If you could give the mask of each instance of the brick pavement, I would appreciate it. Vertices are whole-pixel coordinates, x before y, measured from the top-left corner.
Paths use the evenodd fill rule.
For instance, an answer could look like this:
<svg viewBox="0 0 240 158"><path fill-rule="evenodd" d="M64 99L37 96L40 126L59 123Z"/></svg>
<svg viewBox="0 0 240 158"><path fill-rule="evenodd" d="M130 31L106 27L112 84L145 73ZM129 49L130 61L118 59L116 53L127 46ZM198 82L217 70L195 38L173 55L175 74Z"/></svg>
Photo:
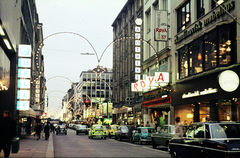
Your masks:
<svg viewBox="0 0 240 158"><path fill-rule="evenodd" d="M18 157L22 157L27 158L32 157L36 158L35 157L41 158L46 157L54 157L54 152L53 143L52 134L51 132L49 139L50 140L45 140L45 138L41 137L41 139L37 140L36 137L35 137L31 135L25 136L20 139L20 149L17 154L13 153L10 153L10 158ZM0 154L0 157L4 157L3 150Z"/></svg>

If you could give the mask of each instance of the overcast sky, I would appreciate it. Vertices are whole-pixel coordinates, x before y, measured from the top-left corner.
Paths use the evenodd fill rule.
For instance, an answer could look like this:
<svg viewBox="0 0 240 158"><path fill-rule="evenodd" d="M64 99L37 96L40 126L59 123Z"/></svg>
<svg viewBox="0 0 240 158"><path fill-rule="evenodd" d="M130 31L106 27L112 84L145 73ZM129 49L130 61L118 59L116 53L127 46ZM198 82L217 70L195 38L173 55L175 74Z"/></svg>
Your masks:
<svg viewBox="0 0 240 158"><path fill-rule="evenodd" d="M126 4L127 0L36 0L37 10L39 17L39 22L43 24L43 37L47 39L44 40L44 45L42 52L44 56L45 70L45 75L47 82L47 90L49 94L49 110L50 115L54 115L60 111L61 104L61 100L71 86L70 81L74 82L78 82L80 73L94 68L98 65L97 57L94 55L81 55L81 53L94 53L93 49L90 45L84 38L86 38L92 45L98 54L98 58L100 58L104 50L113 40L113 31L112 24L123 7ZM104 67L112 68L112 44L104 54L102 59L99 64ZM51 36L50 35L61 32L63 33ZM73 34L65 32L72 32Z"/></svg>

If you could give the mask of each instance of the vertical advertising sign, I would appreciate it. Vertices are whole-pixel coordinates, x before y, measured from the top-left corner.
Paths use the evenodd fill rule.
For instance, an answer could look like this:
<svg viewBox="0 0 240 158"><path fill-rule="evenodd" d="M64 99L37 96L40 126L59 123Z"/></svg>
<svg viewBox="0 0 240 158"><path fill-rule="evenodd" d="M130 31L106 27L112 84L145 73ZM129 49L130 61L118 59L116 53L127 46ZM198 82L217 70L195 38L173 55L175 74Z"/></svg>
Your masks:
<svg viewBox="0 0 240 158"><path fill-rule="evenodd" d="M18 58L18 72L17 95L17 110L29 110L30 100L30 87L31 69L31 45L19 45Z"/></svg>
<svg viewBox="0 0 240 158"><path fill-rule="evenodd" d="M138 18L135 22L137 26L135 26L135 80L140 80L141 76L140 73L141 75L141 54L140 56L141 50L141 40L140 42L141 34L141 29L140 25L142 24L142 20Z"/></svg>
<svg viewBox="0 0 240 158"><path fill-rule="evenodd" d="M155 37L155 41L166 41L168 40L167 36L168 38L167 27L167 11L163 10L158 10L156 11L155 24L155 31L154 29Z"/></svg>

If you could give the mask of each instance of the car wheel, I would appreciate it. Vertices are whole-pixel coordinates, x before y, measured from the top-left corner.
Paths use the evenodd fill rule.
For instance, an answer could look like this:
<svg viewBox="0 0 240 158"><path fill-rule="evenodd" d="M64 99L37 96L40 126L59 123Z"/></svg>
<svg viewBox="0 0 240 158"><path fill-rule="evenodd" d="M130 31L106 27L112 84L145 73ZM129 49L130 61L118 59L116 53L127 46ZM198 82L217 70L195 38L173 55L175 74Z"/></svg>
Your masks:
<svg viewBox="0 0 240 158"><path fill-rule="evenodd" d="M58 132L56 132L56 135L58 135Z"/></svg>
<svg viewBox="0 0 240 158"><path fill-rule="evenodd" d="M152 140L152 143L153 149L156 149L156 145L157 146L154 140Z"/></svg>
<svg viewBox="0 0 240 158"><path fill-rule="evenodd" d="M103 138L106 139L106 137Z"/></svg>
<svg viewBox="0 0 240 158"><path fill-rule="evenodd" d="M90 136L88 136L88 139L90 139Z"/></svg>
<svg viewBox="0 0 240 158"><path fill-rule="evenodd" d="M135 143L133 139L132 140L133 145Z"/></svg>
<svg viewBox="0 0 240 158"><path fill-rule="evenodd" d="M67 135L67 132L64 134Z"/></svg>
<svg viewBox="0 0 240 158"><path fill-rule="evenodd" d="M173 148L172 147L170 154L171 152L171 158L178 158L176 150Z"/></svg>
<svg viewBox="0 0 240 158"><path fill-rule="evenodd" d="M120 142L122 139L120 135L119 138Z"/></svg>
<svg viewBox="0 0 240 158"><path fill-rule="evenodd" d="M78 132L76 132L76 135L78 135Z"/></svg>
<svg viewBox="0 0 240 158"><path fill-rule="evenodd" d="M91 138L92 139L93 139L92 135Z"/></svg>
<svg viewBox="0 0 240 158"><path fill-rule="evenodd" d="M88 134L86 131L86 136Z"/></svg>

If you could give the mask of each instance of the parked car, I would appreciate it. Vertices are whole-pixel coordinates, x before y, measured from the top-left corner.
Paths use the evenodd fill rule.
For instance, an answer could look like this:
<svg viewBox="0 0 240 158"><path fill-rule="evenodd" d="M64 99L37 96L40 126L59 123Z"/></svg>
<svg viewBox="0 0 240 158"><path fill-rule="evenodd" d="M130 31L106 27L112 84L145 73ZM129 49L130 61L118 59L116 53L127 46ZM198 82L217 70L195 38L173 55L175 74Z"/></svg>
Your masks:
<svg viewBox="0 0 240 158"><path fill-rule="evenodd" d="M57 125L56 130L56 135L60 134L64 134L67 135L67 130L65 126L66 125Z"/></svg>
<svg viewBox="0 0 240 158"><path fill-rule="evenodd" d="M108 135L110 139L112 136L115 136L115 131L118 129L119 125L110 125L109 129L108 132L109 130Z"/></svg>
<svg viewBox="0 0 240 158"><path fill-rule="evenodd" d="M156 129L152 127L137 127L137 129L135 130L133 130L132 139L132 143L137 142L139 142L141 145L143 142L150 143L152 142L151 135L151 134L156 132Z"/></svg>
<svg viewBox="0 0 240 158"><path fill-rule="evenodd" d="M192 123L186 133L186 137L180 138L172 138L169 143L169 149L172 158L182 157L197 158L208 158L212 157L223 158L229 157L234 158L239 158L240 152L240 123L226 122L215 123L211 123L205 122L207 123Z"/></svg>
<svg viewBox="0 0 240 158"><path fill-rule="evenodd" d="M123 139L130 139L131 136L132 138L132 136L129 132L129 130L133 130L136 128L134 126L130 125L121 125L119 126L117 131L115 131L115 140L119 139L121 141Z"/></svg>
<svg viewBox="0 0 240 158"><path fill-rule="evenodd" d="M110 129L109 125L103 125L105 131L107 136L109 135L109 127Z"/></svg>
<svg viewBox="0 0 240 158"><path fill-rule="evenodd" d="M152 134L151 137L152 141L152 145L154 149L158 146L160 145L167 146L168 146L169 142L170 139L174 137L175 133L175 126L177 125L165 125L161 127L160 131Z"/></svg>
<svg viewBox="0 0 240 158"><path fill-rule="evenodd" d="M104 139L102 138L106 139L107 136L105 130L103 126L99 124L96 124L92 125L88 135L89 140L90 138L93 139L95 137L101 138Z"/></svg>
<svg viewBox="0 0 240 158"><path fill-rule="evenodd" d="M78 135L80 133L85 133L87 135L89 130L86 125L76 125L75 127L76 131L76 135Z"/></svg>

